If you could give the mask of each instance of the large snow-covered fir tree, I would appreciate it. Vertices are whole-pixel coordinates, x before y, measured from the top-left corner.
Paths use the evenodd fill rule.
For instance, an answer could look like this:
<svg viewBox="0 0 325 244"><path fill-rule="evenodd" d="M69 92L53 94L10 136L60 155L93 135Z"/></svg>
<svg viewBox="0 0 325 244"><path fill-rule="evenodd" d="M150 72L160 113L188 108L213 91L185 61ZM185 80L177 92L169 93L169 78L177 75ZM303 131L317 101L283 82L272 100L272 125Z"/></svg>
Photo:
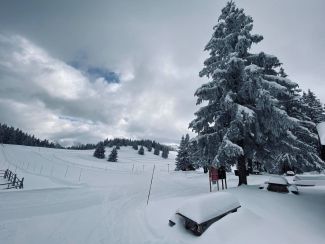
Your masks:
<svg viewBox="0 0 325 244"><path fill-rule="evenodd" d="M203 104L195 114L196 118L190 123L190 127L198 134L196 138L197 144L205 160L204 165L223 165L227 167L236 164L239 171L239 185L247 184L246 171L246 164L251 161L262 163L269 170L274 172L278 169L275 166L281 158L285 157L289 164L298 165L301 170L319 169L325 166L312 146L304 145L292 132L297 128L304 128L299 124L299 119L289 116L287 112L290 102L296 100L295 91L298 85L285 77L281 64L277 57L262 52L255 54L248 52L253 44L257 44L264 38L260 35L252 34L253 19L244 13L243 9L237 8L234 2L229 2L222 10L213 34L205 49L210 55L204 63L204 67L200 73L200 77L206 77L210 80L201 86L195 93L197 97L197 105Z"/></svg>

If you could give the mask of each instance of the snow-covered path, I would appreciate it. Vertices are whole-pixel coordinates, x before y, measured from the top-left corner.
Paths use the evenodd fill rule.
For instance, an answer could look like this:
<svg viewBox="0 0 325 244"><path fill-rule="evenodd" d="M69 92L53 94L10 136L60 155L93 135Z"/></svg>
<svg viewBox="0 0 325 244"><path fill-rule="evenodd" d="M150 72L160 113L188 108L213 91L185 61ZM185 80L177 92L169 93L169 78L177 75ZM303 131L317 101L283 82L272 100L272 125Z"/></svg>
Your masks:
<svg viewBox="0 0 325 244"><path fill-rule="evenodd" d="M201 172L168 172L168 164L172 170L174 154L167 160L148 153L143 158L130 148L122 148L119 154L119 163L111 163L93 158L90 151L73 151L5 145L0 151L0 168L8 166L26 179L26 188L22 190L0 190L0 243L45 243L49 244L56 243L122 243L207 243L217 240L224 243L323 243L325 223L325 186L300 188L301 195L273 193L258 189L258 185L266 180L269 176L249 176L249 187L236 188L237 180L232 174L228 175L229 192L237 196L242 206L237 214L232 214L215 223L200 237L193 236L180 226L168 227L168 220L178 206L189 198L208 193L208 180L206 175ZM148 207L146 203L153 164L157 167L155 172L150 201Z"/></svg>

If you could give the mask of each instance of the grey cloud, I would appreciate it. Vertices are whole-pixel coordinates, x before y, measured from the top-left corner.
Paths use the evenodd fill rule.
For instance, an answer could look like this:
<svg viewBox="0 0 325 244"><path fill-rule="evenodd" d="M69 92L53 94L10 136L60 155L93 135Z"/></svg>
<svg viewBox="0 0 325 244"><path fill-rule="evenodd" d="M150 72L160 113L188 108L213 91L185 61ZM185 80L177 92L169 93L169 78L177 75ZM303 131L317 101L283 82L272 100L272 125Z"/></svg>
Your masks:
<svg viewBox="0 0 325 244"><path fill-rule="evenodd" d="M3 121L57 140L61 139L69 143L75 140L85 142L94 142L107 136L123 136L143 138L159 138L165 141L178 141L181 135L188 132L187 127L196 110L194 92L205 80L198 77L204 58L208 55L202 51L211 35L221 9L226 1L196 1L180 0L152 1L148 0L96 1L32 1L5 0L0 10L0 29L8 39L17 34L45 52L50 65L45 65L36 62L32 67L16 61L14 69L7 69L8 61L12 60L12 55L23 51L23 47L11 41L0 45L0 81L2 85L0 89L1 98L7 101L0 103ZM321 99L325 101L323 76L325 76L323 55L324 51L325 32L323 27L325 2L321 0L316 0L311 3L307 1L286 0L263 1L242 0L236 3L255 19L254 32L264 35L265 39L253 51L261 50L279 57L291 79L299 83L303 89L312 88ZM86 55L87 65L107 69L120 75L120 84L111 87L100 79L89 82L88 76L66 64L73 60L83 59ZM60 115L78 118L79 122L60 119ZM33 114L34 120L16 104L26 104L25 110ZM55 82L62 73L66 83ZM48 87L38 78L49 79ZM59 87L66 87L63 92ZM82 121L92 121L89 124Z"/></svg>

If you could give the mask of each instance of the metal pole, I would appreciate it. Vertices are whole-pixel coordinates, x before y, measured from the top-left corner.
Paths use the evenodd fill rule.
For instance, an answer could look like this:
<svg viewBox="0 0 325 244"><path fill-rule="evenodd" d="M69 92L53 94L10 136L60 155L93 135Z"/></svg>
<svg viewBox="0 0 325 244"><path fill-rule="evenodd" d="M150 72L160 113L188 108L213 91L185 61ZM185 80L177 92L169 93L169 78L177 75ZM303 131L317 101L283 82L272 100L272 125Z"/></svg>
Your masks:
<svg viewBox="0 0 325 244"><path fill-rule="evenodd" d="M149 200L151 192L151 190L153 179L155 169L155 165L154 165L151 179L149 191L147 201L147 206L149 201Z"/></svg>

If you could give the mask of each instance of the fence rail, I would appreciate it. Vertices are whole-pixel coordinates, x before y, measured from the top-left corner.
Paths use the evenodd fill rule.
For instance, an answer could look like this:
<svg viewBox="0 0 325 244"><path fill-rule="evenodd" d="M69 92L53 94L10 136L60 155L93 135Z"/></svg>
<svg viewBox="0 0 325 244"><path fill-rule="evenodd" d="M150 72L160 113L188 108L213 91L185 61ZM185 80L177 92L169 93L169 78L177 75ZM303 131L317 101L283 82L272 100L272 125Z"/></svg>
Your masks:
<svg viewBox="0 0 325 244"><path fill-rule="evenodd" d="M1 183L0 185L8 186L4 189L12 189L10 188L22 189L24 185L24 177L20 179L16 176L18 175L8 169L4 170L0 170L0 176L1 176L9 182L5 183Z"/></svg>

